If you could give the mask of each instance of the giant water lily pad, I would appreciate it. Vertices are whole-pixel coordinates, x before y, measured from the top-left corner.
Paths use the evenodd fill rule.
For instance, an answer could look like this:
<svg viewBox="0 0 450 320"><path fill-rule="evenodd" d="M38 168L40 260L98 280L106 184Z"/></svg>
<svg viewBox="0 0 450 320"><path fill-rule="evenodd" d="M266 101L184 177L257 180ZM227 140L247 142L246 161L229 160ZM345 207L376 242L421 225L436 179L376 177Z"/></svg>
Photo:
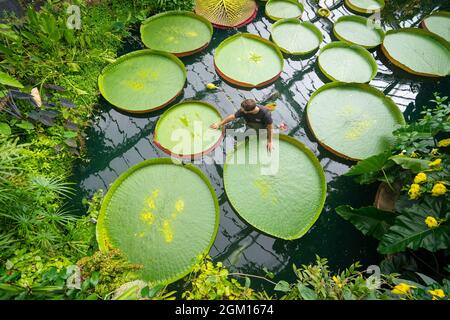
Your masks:
<svg viewBox="0 0 450 320"><path fill-rule="evenodd" d="M215 27L222 28L237 28L249 23L256 17L258 6L254 0L195 0L195 12L198 14L203 16L211 22Z"/></svg>
<svg viewBox="0 0 450 320"><path fill-rule="evenodd" d="M437 77L442 76L446 76L450 74L450 44L442 38L428 31L416 28L404 28L406 29L392 30L387 33L382 46L383 52L391 62L408 72L419 75Z"/></svg>
<svg viewBox="0 0 450 320"><path fill-rule="evenodd" d="M109 102L120 109L130 112L146 112L158 109L166 105L172 101L182 92L186 78L186 73L184 64L175 56L169 53L146 49L133 52L120 57L113 63L104 68L98 79L98 83L100 91L103 96Z"/></svg>
<svg viewBox="0 0 450 320"><path fill-rule="evenodd" d="M130 262L144 265L140 275L143 280L166 284L177 280L189 273L196 261L197 256L208 252L216 235L219 219L219 209L216 196L210 183L201 171L191 164L175 164L171 158L158 158L145 161L131 168L120 176L112 185L103 202L100 213L97 226L97 240L101 250L108 250L112 248L119 248Z"/></svg>
<svg viewBox="0 0 450 320"><path fill-rule="evenodd" d="M393 141L392 132L400 125L405 123L401 112L392 100L376 89L366 84L362 84L333 82L322 87L312 95L307 107L307 117L309 126L315 137L325 148L342 157L353 160L360 160L381 153L387 149Z"/></svg>
<svg viewBox="0 0 450 320"><path fill-rule="evenodd" d="M362 46L366 48L372 48L377 46L381 44L383 40L384 36L384 31L376 25L373 21L368 19L364 17L356 16L342 16L335 22L333 30L334 34L339 40L344 41L351 44L356 44Z"/></svg>
<svg viewBox="0 0 450 320"><path fill-rule="evenodd" d="M299 1L295 0L269 0L266 5L265 8L266 15L273 20L276 20L288 18L299 18L302 14L304 10L303 5Z"/></svg>
<svg viewBox="0 0 450 320"><path fill-rule="evenodd" d="M446 40L450 42L450 12L440 11L441 12L436 12L425 18L422 23L423 28L431 32L440 36Z"/></svg>
<svg viewBox="0 0 450 320"><path fill-rule="evenodd" d="M296 239L304 235L311 227L318 218L324 205L326 194L326 184L323 170L319 162L312 152L296 139L281 134L271 154L267 154L265 143L260 143L257 147L257 139L255 134L246 142L240 143L232 154L228 155L224 169L224 186L228 197L232 205L242 218L256 228L270 235L287 240ZM260 161L254 161L257 153L259 149ZM244 161L247 153L248 160Z"/></svg>
<svg viewBox="0 0 450 320"><path fill-rule="evenodd" d="M221 116L217 109L207 103L199 101L186 101L176 105L167 110L159 119L155 128L154 141L156 145L169 154L181 157L193 157L206 154L211 151L220 143L222 136L222 131L210 128L210 125L221 120Z"/></svg>
<svg viewBox="0 0 450 320"><path fill-rule="evenodd" d="M207 46L211 39L213 31L211 23L203 17L187 11L171 11L155 15L143 22L140 29L142 41L148 48L172 53L178 56L184 56L192 54L201 50Z"/></svg>
<svg viewBox="0 0 450 320"><path fill-rule="evenodd" d="M276 80L279 76L283 68L284 60L279 48L271 42L261 37L251 34L246 33L242 34L237 34L226 39L217 47L215 54L214 61L215 67L220 76L233 84L245 87L260 87L268 84Z"/></svg>
<svg viewBox="0 0 450 320"><path fill-rule="evenodd" d="M347 7L354 11L361 13L372 13L379 12L383 9L385 5L385 1L383 0L345 0L345 3Z"/></svg>
<svg viewBox="0 0 450 320"><path fill-rule="evenodd" d="M318 64L322 72L332 81L350 82L363 83L368 82L374 78L378 69L376 61L370 53L362 47L357 45L350 45L344 42L332 42L321 49L321 52L318 58Z"/></svg>
<svg viewBox="0 0 450 320"><path fill-rule="evenodd" d="M284 52L290 54L307 54L312 52L317 49L323 40L323 36L320 30L313 24L309 22L303 22L297 19L282 19L273 24L271 34L272 39L280 48Z"/></svg>

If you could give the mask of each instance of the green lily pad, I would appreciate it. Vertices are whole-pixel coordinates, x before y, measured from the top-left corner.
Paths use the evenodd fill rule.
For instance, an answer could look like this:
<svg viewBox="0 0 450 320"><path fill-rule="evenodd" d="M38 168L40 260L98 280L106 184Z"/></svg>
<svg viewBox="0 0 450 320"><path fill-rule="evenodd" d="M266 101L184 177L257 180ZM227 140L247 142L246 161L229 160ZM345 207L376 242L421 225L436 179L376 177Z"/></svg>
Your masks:
<svg viewBox="0 0 450 320"><path fill-rule="evenodd" d="M387 33L382 46L382 51L392 63L408 72L418 75L434 77L442 77L450 74L450 43L444 39L428 31L416 28L404 28L406 29L392 30Z"/></svg>
<svg viewBox="0 0 450 320"><path fill-rule="evenodd" d="M264 86L276 80L279 76L283 69L284 61L281 51L275 44L261 37L251 34L243 33L234 35L224 40L216 49L214 60L215 67L220 76L229 82L233 84L245 87L259 87Z"/></svg>
<svg viewBox="0 0 450 320"><path fill-rule="evenodd" d="M211 23L203 17L187 11L170 11L155 15L143 22L140 29L142 41L148 48L172 53L178 56L186 56L202 50L209 44L213 33L213 29Z"/></svg>
<svg viewBox="0 0 450 320"><path fill-rule="evenodd" d="M147 49L133 52L120 57L113 63L104 68L98 79L99 88L101 93L106 100L116 107L125 111L139 113L152 111L163 107L174 100L182 91L186 80L186 73L184 64L175 56L169 53Z"/></svg>
<svg viewBox="0 0 450 320"><path fill-rule="evenodd" d="M422 23L423 28L427 30L444 38L445 40L450 41L450 12L440 11L441 12L436 12L425 18Z"/></svg>
<svg viewBox="0 0 450 320"><path fill-rule="evenodd" d="M361 13L372 13L379 12L383 9L385 5L385 1L383 0L345 0L345 5L352 10Z"/></svg>
<svg viewBox="0 0 450 320"><path fill-rule="evenodd" d="M269 0L265 6L265 12L267 16L273 20L285 19L288 18L300 18L304 10L304 6L299 1L295 0Z"/></svg>
<svg viewBox="0 0 450 320"><path fill-rule="evenodd" d="M332 42L322 48L318 60L318 64L321 70L330 80L335 81L347 82L364 83L371 81L377 73L378 68L375 60L371 54L367 50L360 46L354 45L350 45L344 42Z"/></svg>
<svg viewBox="0 0 450 320"><path fill-rule="evenodd" d="M282 19L273 24L271 34L272 39L280 48L284 52L290 54L298 54L298 55L311 53L318 48L323 40L323 36L320 30L313 24L309 22L303 22L297 19Z"/></svg>
<svg viewBox="0 0 450 320"><path fill-rule="evenodd" d="M312 95L306 110L309 127L322 146L341 157L352 160L360 160L381 153L387 149L393 141L392 133L398 126L405 123L403 116L395 103L381 92L366 84L334 82L323 86Z"/></svg>
<svg viewBox="0 0 450 320"><path fill-rule="evenodd" d="M127 258L132 263L144 265L139 276L144 280L154 283L166 284L176 281L189 273L195 264L197 256L208 252L214 240L218 228L219 218L219 210L217 198L211 184L202 172L193 165L176 163L171 158L158 158L145 161L131 168L121 175L112 185L103 202L97 224L97 239L100 249L106 251L112 248L118 248Z"/></svg>
<svg viewBox="0 0 450 320"><path fill-rule="evenodd" d="M215 107L205 102L197 101L185 101L168 109L159 119L155 128L154 139L155 144L164 151L172 155L189 158L206 154L213 150L220 142L223 134L222 130L211 129L210 125L221 121L221 116Z"/></svg>
<svg viewBox="0 0 450 320"><path fill-rule="evenodd" d="M364 17L358 16L342 16L335 22L333 30L334 34L339 40L344 41L351 44L356 44L361 46L365 48L373 48L381 44L383 40L384 36L384 31L380 28L376 27L374 23L370 20Z"/></svg>
<svg viewBox="0 0 450 320"><path fill-rule="evenodd" d="M250 137L249 141L240 143L234 152L228 155L223 172L225 190L231 204L243 219L256 228L272 236L289 240L300 238L307 232L318 218L323 208L326 196L326 183L323 170L318 160L310 150L294 138L284 135L274 137L276 143L272 153L268 155L263 142L257 147L257 137L255 135ZM251 158L257 154L259 149L260 161L252 161ZM254 150L246 162L245 157L252 150Z"/></svg>

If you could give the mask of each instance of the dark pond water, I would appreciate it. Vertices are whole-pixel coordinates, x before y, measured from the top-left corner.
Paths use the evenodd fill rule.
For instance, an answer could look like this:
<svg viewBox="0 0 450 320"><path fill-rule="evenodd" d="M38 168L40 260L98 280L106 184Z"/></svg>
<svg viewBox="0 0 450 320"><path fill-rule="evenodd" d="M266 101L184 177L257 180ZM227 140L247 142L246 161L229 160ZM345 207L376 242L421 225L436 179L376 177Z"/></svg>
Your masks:
<svg viewBox="0 0 450 320"><path fill-rule="evenodd" d="M348 178L342 176L352 163L338 158L319 146L312 136L305 122L305 107L312 93L327 82L316 66L317 53L304 57L285 56L285 67L280 79L268 87L260 90L247 90L233 87L222 81L213 68L213 55L215 49L221 41L237 32L250 32L268 39L272 22L264 17L262 4L257 17L251 24L237 30L215 30L211 45L201 53L182 59L187 69L187 82L183 96L176 100L195 99L206 101L216 106L223 115L235 112L243 98L253 98L259 102L276 89L281 95L277 102L278 107L273 114L275 125L284 122L288 127L287 133L307 145L318 157L325 171L328 184L327 200L321 216L305 236L295 241L279 240L260 233L242 221L231 207L224 192L222 177L222 165L199 165L200 169L210 178L219 199L221 212L220 228L210 255L217 261L222 261L232 270L246 273L264 275L263 267L273 272L280 278L293 280L292 265L314 262L316 255L327 257L333 270L341 269L358 260L365 266L378 263L380 258L376 251L376 242L363 236L350 224L339 217L335 212L337 205L348 204L357 207L372 204L377 187L361 187ZM87 130L87 160L78 164L74 174L79 188L79 197L90 197L98 189L107 190L109 185L122 173L130 167L147 159L167 156L152 143L155 125L162 111L137 117L121 113L101 98L98 113L91 128ZM447 92L450 86L448 80L437 81L414 77L392 67L377 50L372 52L379 65L378 75L370 84L390 96L409 119L416 116L423 106L431 98L434 91ZM324 32L325 40L322 46L334 40L331 36L332 24L329 20L316 18L316 7L308 1L303 19L312 21ZM128 40L119 54L143 48L139 40L139 35L136 31ZM333 20L351 13L341 4L333 5ZM204 85L210 82L218 84L224 91L215 92L207 91ZM402 27L417 24L417 20L403 22ZM233 124L238 127L242 124Z"/></svg>

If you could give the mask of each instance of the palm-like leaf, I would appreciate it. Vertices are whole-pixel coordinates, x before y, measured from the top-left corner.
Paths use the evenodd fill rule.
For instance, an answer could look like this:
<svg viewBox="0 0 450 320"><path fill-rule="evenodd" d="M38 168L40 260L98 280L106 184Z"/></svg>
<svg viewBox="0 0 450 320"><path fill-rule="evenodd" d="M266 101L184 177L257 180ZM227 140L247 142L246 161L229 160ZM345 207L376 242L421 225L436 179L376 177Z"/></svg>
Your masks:
<svg viewBox="0 0 450 320"><path fill-rule="evenodd" d="M255 17L257 9L256 1L252 0L196 0L195 12L200 15L204 16L208 20L217 27L239 27L251 21Z"/></svg>

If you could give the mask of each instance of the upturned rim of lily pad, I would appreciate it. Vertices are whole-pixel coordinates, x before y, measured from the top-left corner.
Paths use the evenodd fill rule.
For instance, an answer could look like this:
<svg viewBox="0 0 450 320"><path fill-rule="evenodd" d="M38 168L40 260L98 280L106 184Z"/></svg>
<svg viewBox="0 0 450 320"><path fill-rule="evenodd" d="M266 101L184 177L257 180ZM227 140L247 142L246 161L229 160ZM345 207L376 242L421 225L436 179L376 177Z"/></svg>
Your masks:
<svg viewBox="0 0 450 320"><path fill-rule="evenodd" d="M356 12L367 14L380 12L384 9L385 5L385 1L383 0L375 0L380 3L381 7L378 9L374 10L361 7L358 6L353 4L351 1L352 0L345 0L345 5L352 10Z"/></svg>
<svg viewBox="0 0 450 320"><path fill-rule="evenodd" d="M284 58L282 54L281 49L274 43L260 36L254 34L248 33L239 33L227 38L220 43L217 47L214 56L214 66L217 73L224 79L228 82L234 85L247 88L260 88L268 85L277 80L280 76L283 71L284 62ZM273 48L277 56L280 60L281 64L281 69L279 73L273 77L257 84L249 83L233 79L220 70L216 63L216 60L220 50L230 42L240 37L250 38L261 42Z"/></svg>
<svg viewBox="0 0 450 320"><path fill-rule="evenodd" d="M220 118L221 115L217 108L208 102L192 100L186 100L178 104L172 106L165 111L159 118L157 122L154 130L154 134L153 141L156 146L169 155L181 159L195 159L204 156L208 154L218 147L221 143L223 139L225 132L224 125L221 130L221 134L216 143L207 149L201 152L193 154L189 154L183 155L174 153L169 149L162 146L158 139L158 129L161 123L165 116L167 116L170 111L176 108L183 107L184 104L197 104L202 105L214 111Z"/></svg>
<svg viewBox="0 0 450 320"><path fill-rule="evenodd" d="M436 34L427 30L418 28L402 28L395 30L391 30L387 32L385 38L392 34L408 32L416 33L418 35L429 37L438 42L442 45L450 52L450 43L443 38ZM447 76L443 76L429 73L419 72L412 69L391 56L388 49L385 47L384 42L381 45L381 49L383 53L388 59L392 63L396 66L414 75L436 78L442 78Z"/></svg>
<svg viewBox="0 0 450 320"><path fill-rule="evenodd" d="M368 18L356 15L348 15L346 16L342 16L337 19L333 25L333 33L335 37L341 41L345 42L350 44L359 45L366 49L371 49L376 47L382 44L383 41L386 34L384 30L381 28L374 28L375 32L379 34L380 38L380 42L378 44L374 45L365 45L353 42L345 38L339 34L336 30L336 26L337 24L342 22L351 21L361 23L367 26L369 20Z"/></svg>
<svg viewBox="0 0 450 320"><path fill-rule="evenodd" d="M144 49L140 50L131 52L119 57L112 63L108 65L103 69L98 77L98 85L100 92L105 99L115 107L120 110L124 112L130 113L141 114L155 111L163 108L172 102L183 92L185 83L187 78L186 68L184 64L179 58L172 54L167 52L154 50L150 49ZM113 103L106 94L105 91L104 78L108 71L116 67L124 61L132 59L142 55L158 55L163 56L170 59L180 67L180 71L183 76L183 87L171 98L165 102L161 104L147 109L137 110L130 109L130 107L122 104Z"/></svg>
<svg viewBox="0 0 450 320"><path fill-rule="evenodd" d="M289 19L300 19L303 14L305 10L304 5L297 0L268 0L265 6L265 12L266 16L275 21L284 19L281 17L277 17L270 14L268 9L268 5L273 2L289 2L295 5L300 9L301 13L298 15L294 17L286 18Z"/></svg>
<svg viewBox="0 0 450 320"><path fill-rule="evenodd" d="M106 211L111 200L115 192L124 181L131 175L142 168L153 165L164 164L179 166L191 171L200 177L210 191L212 199L214 203L215 213L215 221L214 230L211 239L206 248L201 254L206 254L209 252L213 245L218 232L220 221L220 209L217 196L215 192L214 188L209 180L201 170L194 165L189 163L184 163L172 158L151 158L131 167L123 173L113 182L103 200L99 213L96 226L96 238L100 251L106 252L114 248L109 241L107 231L104 224L105 224ZM170 278L154 283L157 284L166 285L174 282L188 275L195 268L195 262L188 269Z"/></svg>
<svg viewBox="0 0 450 320"><path fill-rule="evenodd" d="M160 13L152 16L143 21L140 27L140 31L141 39L145 46L152 49L149 45L147 45L144 37L143 36L143 31L146 25L158 19L164 18L168 16L181 16L179 17L185 16L196 19L200 21L205 24L210 32L210 36L208 41L203 45L198 48L189 51L181 52L169 52L178 57L182 57L191 55L199 52L206 48L210 43L213 33L213 27L210 21L204 17L193 12L189 11L182 11L184 10L178 11L174 10Z"/></svg>

